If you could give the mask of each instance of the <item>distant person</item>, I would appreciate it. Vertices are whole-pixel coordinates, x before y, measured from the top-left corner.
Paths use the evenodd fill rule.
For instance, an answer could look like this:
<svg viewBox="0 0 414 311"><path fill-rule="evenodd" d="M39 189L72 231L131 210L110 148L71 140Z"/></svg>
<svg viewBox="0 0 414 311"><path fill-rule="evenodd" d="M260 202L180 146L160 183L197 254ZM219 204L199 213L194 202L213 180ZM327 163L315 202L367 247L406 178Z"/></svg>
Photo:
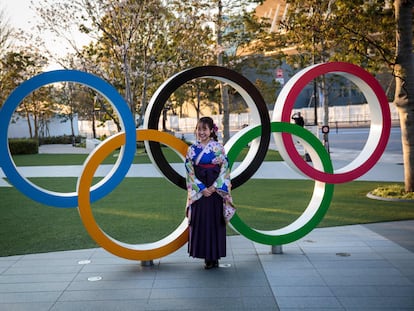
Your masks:
<svg viewBox="0 0 414 311"><path fill-rule="evenodd" d="M231 201L230 169L223 145L217 141L217 128L211 117L202 117L198 122L196 126L196 142L188 148L185 162L187 190L188 190L187 213L189 220L189 231L188 252L191 257L198 258L203 258L205 261L204 269L219 268L219 259L226 256L226 223L223 213L223 206L226 200Z"/></svg>
<svg viewBox="0 0 414 311"><path fill-rule="evenodd" d="M305 123L304 118L302 117L300 112L297 112L292 115L292 119L294 120L295 124L300 126L303 127L304 127ZM309 154L308 154L305 149L305 159L307 162L311 162L311 159Z"/></svg>
<svg viewBox="0 0 414 311"><path fill-rule="evenodd" d="M304 127L305 124L304 119L301 115L301 113L299 112L297 112L292 115L292 119L294 120L295 124L300 125L298 126Z"/></svg>

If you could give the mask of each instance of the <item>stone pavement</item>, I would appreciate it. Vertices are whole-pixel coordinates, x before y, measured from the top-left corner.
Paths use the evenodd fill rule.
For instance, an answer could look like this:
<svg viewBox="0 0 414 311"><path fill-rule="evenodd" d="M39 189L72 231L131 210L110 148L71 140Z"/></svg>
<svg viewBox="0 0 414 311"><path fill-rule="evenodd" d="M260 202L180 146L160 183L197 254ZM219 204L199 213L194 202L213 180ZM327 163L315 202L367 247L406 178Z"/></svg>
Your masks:
<svg viewBox="0 0 414 311"><path fill-rule="evenodd" d="M414 310L414 253L383 235L383 224L357 225L328 228L317 228L300 240L283 246L283 254L271 254L270 247L254 243L241 236L228 237L227 257L222 260L220 269L203 270L201 260L189 258L185 246L173 254L154 261L154 266L143 266L138 262L121 259L99 248L92 249L6 257L0 258L0 310L54 311L95 310L298 310ZM404 240L413 241L414 221L389 222Z"/></svg>
<svg viewBox="0 0 414 311"><path fill-rule="evenodd" d="M404 174L401 154L396 154L386 153L375 166L364 175L356 180L375 181L404 182ZM22 166L18 168L20 173L26 177L46 177L50 176L61 177L77 177L81 175L83 169L82 165L68 166L48 166L48 170L43 167ZM307 178L297 172L291 168L284 162L263 162L260 168L251 178L270 179L303 179ZM330 154L335 169L343 168L357 157L354 150L333 149ZM137 164L132 165L126 177L163 177L154 165L151 164ZM39 153L51 153L55 154L64 153L88 153L92 151L84 148L75 148L70 145L48 145L40 147ZM100 165L95 175L98 177L106 176L114 165ZM185 171L184 166L180 163L174 163L170 165L184 177ZM0 167L0 187L11 186L3 179L5 176Z"/></svg>
<svg viewBox="0 0 414 311"><path fill-rule="evenodd" d="M186 246L163 258L154 260L154 265L150 266L116 257L101 248L6 257L0 257L0 310L60 311L83 310L312 310L414 310L414 221L396 222L323 228L317 228L300 240L283 246L283 254L272 254L270 246L256 244L241 236L228 236L227 257L222 259L220 268L206 271L202 267L203 261L187 257ZM401 172L393 173L401 165L383 160L372 169L371 180L401 179ZM131 170L140 174L152 174L150 167L138 166ZM256 177L269 171L269 167L265 167ZM292 177L294 172L286 170L286 176ZM285 169L282 163L275 169ZM65 175L69 171L59 173ZM24 173L30 174L30 169Z"/></svg>

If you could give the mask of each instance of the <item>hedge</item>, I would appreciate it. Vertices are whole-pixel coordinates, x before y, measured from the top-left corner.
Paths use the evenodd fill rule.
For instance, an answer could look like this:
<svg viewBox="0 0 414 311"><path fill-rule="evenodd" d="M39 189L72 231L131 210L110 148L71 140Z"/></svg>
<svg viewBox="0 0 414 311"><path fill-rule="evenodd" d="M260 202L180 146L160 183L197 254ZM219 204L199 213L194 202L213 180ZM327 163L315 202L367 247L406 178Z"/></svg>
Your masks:
<svg viewBox="0 0 414 311"><path fill-rule="evenodd" d="M28 154L37 154L39 149L39 145L37 140L33 139L9 139L8 144L9 142L9 148L11 155Z"/></svg>
<svg viewBox="0 0 414 311"><path fill-rule="evenodd" d="M55 136L43 137L39 138L39 143L40 145L55 144L72 144L73 142L73 137L70 135L64 135L62 136ZM82 137L80 136L74 136L74 143L77 144L81 143L82 139Z"/></svg>

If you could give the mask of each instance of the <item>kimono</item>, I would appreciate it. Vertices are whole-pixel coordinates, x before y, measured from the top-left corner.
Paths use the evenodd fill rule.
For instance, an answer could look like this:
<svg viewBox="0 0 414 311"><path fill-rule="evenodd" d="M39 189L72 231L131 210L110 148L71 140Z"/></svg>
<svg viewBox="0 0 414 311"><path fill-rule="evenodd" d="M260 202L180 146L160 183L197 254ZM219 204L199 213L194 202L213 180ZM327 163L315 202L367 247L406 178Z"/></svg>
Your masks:
<svg viewBox="0 0 414 311"><path fill-rule="evenodd" d="M191 257L199 258L203 258L207 260L216 260L226 256L226 223L223 214L223 205L226 200L232 201L231 196L230 170L227 158L223 146L218 142L212 140L205 146L198 142L190 146L187 153L185 162L187 191L188 192L187 203L187 216L189 219L189 235L188 252ZM215 193L208 197L203 196L202 191L212 185L217 189Z"/></svg>

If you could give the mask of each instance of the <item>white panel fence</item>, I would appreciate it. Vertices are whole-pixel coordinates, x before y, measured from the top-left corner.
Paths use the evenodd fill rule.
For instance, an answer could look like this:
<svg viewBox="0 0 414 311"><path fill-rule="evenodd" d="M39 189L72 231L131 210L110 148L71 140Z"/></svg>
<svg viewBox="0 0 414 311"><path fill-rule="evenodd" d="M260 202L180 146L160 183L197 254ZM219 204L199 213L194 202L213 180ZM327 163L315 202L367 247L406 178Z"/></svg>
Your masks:
<svg viewBox="0 0 414 311"><path fill-rule="evenodd" d="M329 126L361 126L369 124L370 120L370 113L368 104L360 105L329 107ZM167 129L176 132L190 133L194 131L196 124L196 118L180 118L175 115L168 115L166 125ZM56 118L49 121L47 127L46 136L50 136L71 135L71 126L69 121L62 122L62 119ZM10 123L8 136L12 138L29 137L29 133L26 119L21 118L14 123ZM247 113L242 113L238 114L230 114L229 118L230 130L238 130L251 123L251 114ZM81 135L91 139L92 135L92 121L74 120L75 135ZM94 127L97 137L112 135L118 131L113 121L107 121L104 125ZM305 124L314 124L315 114L314 108L303 108L301 109L295 109L292 113L300 111L305 120ZM395 124L399 119L397 110L394 105L390 102L391 118ZM317 111L318 124L321 125L324 118L322 108L318 108ZM222 120L222 116L217 115L212 116L219 128L221 128ZM160 118L159 129L162 129L162 118ZM269 111L270 118L272 115L273 111Z"/></svg>

